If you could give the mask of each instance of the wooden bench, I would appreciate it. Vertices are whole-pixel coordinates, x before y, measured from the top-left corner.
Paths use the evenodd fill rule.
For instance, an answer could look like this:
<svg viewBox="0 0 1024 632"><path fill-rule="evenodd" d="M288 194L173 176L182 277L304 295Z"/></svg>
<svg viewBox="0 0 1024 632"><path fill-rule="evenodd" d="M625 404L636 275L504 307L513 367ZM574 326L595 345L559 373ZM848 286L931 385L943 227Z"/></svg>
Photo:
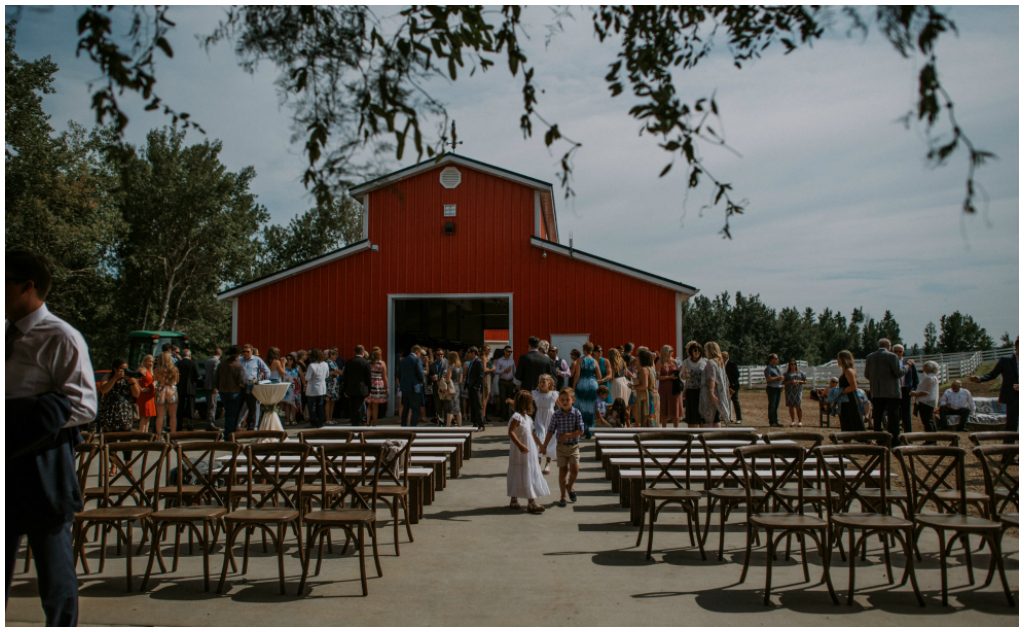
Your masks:
<svg viewBox="0 0 1024 632"><path fill-rule="evenodd" d="M376 426L360 426L338 427L339 430L348 430L358 433L366 431L393 431L410 432L418 437L430 435L434 438L459 437L463 440L463 459L468 460L472 457L472 440L474 431L470 428L457 426L453 427L433 426L427 426L405 427L397 425L378 425Z"/></svg>
<svg viewBox="0 0 1024 632"><path fill-rule="evenodd" d="M721 428L606 428L594 433L594 445L595 459L599 461L602 459L602 450L606 447L626 447L635 444L633 436L639 433L650 432L654 431L684 434L694 436L702 434L712 434L718 432L753 432L754 428L746 427ZM662 445L662 442L653 442L649 445ZM663 445L673 445L673 442L669 441Z"/></svg>

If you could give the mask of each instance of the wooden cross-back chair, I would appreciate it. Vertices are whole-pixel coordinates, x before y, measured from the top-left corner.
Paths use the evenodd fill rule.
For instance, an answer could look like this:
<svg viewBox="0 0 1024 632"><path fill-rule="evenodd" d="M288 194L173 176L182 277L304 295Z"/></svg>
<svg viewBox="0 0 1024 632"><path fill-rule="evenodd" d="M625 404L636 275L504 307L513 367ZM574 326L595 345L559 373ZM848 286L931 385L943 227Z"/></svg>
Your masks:
<svg viewBox="0 0 1024 632"><path fill-rule="evenodd" d="M988 517L993 520L1001 520L1005 527L1009 526L1016 527L1019 513L1019 445L987 444L973 448L973 453L981 464L985 482L986 495L989 499Z"/></svg>
<svg viewBox="0 0 1024 632"><path fill-rule="evenodd" d="M104 529L100 547L100 572L102 572L106 556L106 531L108 527L116 531L119 545L123 540L126 547L126 590L130 592L132 583L132 535L135 524L145 528L148 517L154 510L169 447L167 443L156 441L130 441L107 443L100 447L100 480L104 494L99 499L100 507L84 510L75 515L74 527L75 556L85 560L84 550L87 530L92 526L98 526ZM129 456L124 459L125 451Z"/></svg>
<svg viewBox="0 0 1024 632"><path fill-rule="evenodd" d="M885 487L885 493L878 489L870 488L862 488L859 492L859 497L866 502L871 503L872 510L879 513L892 514L892 506L898 507L905 518L909 515L905 506L906 500L906 495L892 493L891 476L882 482ZM892 472L891 459L891 450L893 446L892 435L886 431L849 431L832 433L828 436L832 444L864 444L882 446L890 450L886 458L889 462L887 470ZM886 503L889 507L881 507L882 502Z"/></svg>
<svg viewBox="0 0 1024 632"><path fill-rule="evenodd" d="M345 531L346 541L341 553L345 553L350 541L358 550L362 595L368 594L365 560L366 534L370 537L377 576L382 576L376 529L376 509L380 476L383 470L380 464L386 448L380 445L358 443L318 444L316 451L322 472L319 485L315 487L320 495L319 504L322 509L307 512L303 520L307 526L306 549L298 592L300 596L304 593L313 549L317 545L318 557L314 575L319 575L323 559L325 539L329 539L331 529L340 528ZM342 486L340 491L334 491L329 481L335 481Z"/></svg>
<svg viewBox="0 0 1024 632"><path fill-rule="evenodd" d="M951 506L959 500L962 494L965 498L967 503L976 507L982 516L987 516L989 507L989 497L984 493L966 489L955 489L945 477L940 480L941 487L935 491L933 500L947 502ZM949 447L959 447L960 435L956 432L912 432L910 433L902 433L899 438L900 445L943 445ZM938 467L937 461L934 466Z"/></svg>
<svg viewBox="0 0 1024 632"><path fill-rule="evenodd" d="M719 508L719 533L718 558L723 560L724 554L725 524L732 510L746 502L747 493L744 487L741 462L738 455L731 449L726 452L715 448L711 441L735 441L753 445L759 441L759 435L752 431L723 431L712 433L702 433L697 436L703 449L706 471L704 489L707 499L707 507L703 538L705 545L709 533L712 514L717 504Z"/></svg>
<svg viewBox="0 0 1024 632"><path fill-rule="evenodd" d="M968 436L973 445L978 446L989 443L1010 444L1017 444L1019 441L1019 433L1016 431L1004 431L982 431L970 433Z"/></svg>
<svg viewBox="0 0 1024 632"><path fill-rule="evenodd" d="M965 465L966 451L959 447L943 446L899 446L893 450L898 456L905 485L909 495L908 508L915 525L915 544L925 528L935 529L938 537L943 607L948 604L947 558L955 542L961 540L966 559L969 582L973 585L974 579L969 540L969 535L980 535L989 546L991 553L989 576L993 575L991 564L998 568L1006 597L1011 606L1015 605L1007 581L1000 543L1002 526L999 522L969 515L965 481ZM957 498L951 502L950 491L956 492ZM930 504L936 511L927 512ZM946 532L953 532L947 540Z"/></svg>
<svg viewBox="0 0 1024 632"><path fill-rule="evenodd" d="M904 432L899 435L899 445L943 445L955 447L959 446L960 436L958 432L940 431L932 432L922 431L917 432Z"/></svg>
<svg viewBox="0 0 1024 632"><path fill-rule="evenodd" d="M634 439L639 451L641 472L640 513L641 519L635 546L640 546L643 537L645 520L648 524L648 543L646 555L647 559L652 559L654 527L660 513L667 505L678 505L686 517L691 547L696 545L699 549L702 559L706 559L700 528L699 505L702 493L691 486L691 462L693 439L692 433L653 432L635 433ZM682 443L671 444L669 453L663 453L664 447L657 444L667 439ZM658 446L662 451L653 451L653 446ZM674 472L682 470L682 478Z"/></svg>
<svg viewBox="0 0 1024 632"><path fill-rule="evenodd" d="M818 517L803 514L806 503L802 497L806 451L801 445L749 445L736 448L744 472L744 487L747 492L747 533L746 550L740 583L744 583L748 571L754 537L757 529L764 529L766 533L767 558L764 603L770 605L772 565L778 543L787 535L795 534L800 542L805 581L810 581L806 553L805 536L809 536L816 544L823 566L823 579L834 603L838 603L829 574L829 551L826 547L829 529L828 522ZM795 501L781 495L782 490L795 489L797 493Z"/></svg>
<svg viewBox="0 0 1024 632"><path fill-rule="evenodd" d="M309 445L315 450L322 445L351 443L356 438L356 433L351 430L340 428L319 428L321 429L306 430L299 432L299 442ZM315 480L307 480L307 485L303 488L301 502L304 513L311 511L315 505L324 499L340 493L344 485L343 481L329 479L325 481L328 485L325 496L317 483L322 476L334 476L333 472L320 469ZM325 508L327 505L318 505ZM318 456L314 452L314 457Z"/></svg>
<svg viewBox="0 0 1024 632"><path fill-rule="evenodd" d="M307 465L311 453L310 446L299 443L269 442L244 445L244 465L235 465L236 477L245 479L244 507L227 513L224 517L226 535L225 556L217 592L223 592L229 562L233 565L233 547L239 534L245 530L242 575L247 573L250 535L256 528L273 540L278 559L280 593L285 595L284 568L284 550L286 529L291 526L298 542L300 562L302 557L302 514L299 500L303 488ZM239 494L233 493L233 503Z"/></svg>
<svg viewBox="0 0 1024 632"><path fill-rule="evenodd" d="M235 480L234 472L241 448L236 443L216 441L187 441L173 446L177 468L170 506L157 510L149 517L153 542L145 575L140 590L144 592L150 578L155 558L160 561L161 568L165 568L161 548L168 528L175 527L174 555L172 572L177 571L180 545L180 536L183 529L188 530L190 554L193 535L197 539L203 555L204 592L210 590L209 557L224 527L223 516L229 511L229 487Z"/></svg>
<svg viewBox="0 0 1024 632"><path fill-rule="evenodd" d="M389 508L392 519L395 554L400 555L399 538L399 509L401 509L406 532L410 542L414 541L410 519L410 491L409 469L411 458L411 449L415 440L415 433L408 431L382 431L365 431L360 434L361 441L370 445L378 444L391 446L391 449L385 450L382 454L380 462L382 468L378 484L378 498ZM368 489L363 488L362 493L368 493Z"/></svg>
<svg viewBox="0 0 1024 632"><path fill-rule="evenodd" d="M877 535L883 546L885 566L890 583L895 583L890 559L889 536L894 537L902 544L907 564L901 584L909 577L919 605L924 606L924 601L919 589L913 564L914 523L909 519L890 516L886 482L890 475L889 449L883 446L864 444L824 445L815 450L820 469L825 473L825 489L836 496L837 501L826 505L830 529L828 543L830 549L835 542L841 546L843 531L848 532L849 558L849 583L847 603L852 606L855 581L855 551L861 547L866 548L866 541L870 535Z"/></svg>

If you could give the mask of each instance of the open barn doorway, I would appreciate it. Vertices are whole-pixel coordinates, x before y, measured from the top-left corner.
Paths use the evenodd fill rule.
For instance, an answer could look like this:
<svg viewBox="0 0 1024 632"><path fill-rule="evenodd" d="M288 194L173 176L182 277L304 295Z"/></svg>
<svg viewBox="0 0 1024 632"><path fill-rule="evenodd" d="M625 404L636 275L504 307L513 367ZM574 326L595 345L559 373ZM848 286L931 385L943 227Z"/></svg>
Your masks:
<svg viewBox="0 0 1024 632"><path fill-rule="evenodd" d="M389 370L390 374L389 411L394 412L398 386L397 379L397 363L407 354L413 345L457 351L461 354L471 346L481 346L485 338L485 331L507 330L511 340L512 320L512 294L497 295L393 295L389 297Z"/></svg>

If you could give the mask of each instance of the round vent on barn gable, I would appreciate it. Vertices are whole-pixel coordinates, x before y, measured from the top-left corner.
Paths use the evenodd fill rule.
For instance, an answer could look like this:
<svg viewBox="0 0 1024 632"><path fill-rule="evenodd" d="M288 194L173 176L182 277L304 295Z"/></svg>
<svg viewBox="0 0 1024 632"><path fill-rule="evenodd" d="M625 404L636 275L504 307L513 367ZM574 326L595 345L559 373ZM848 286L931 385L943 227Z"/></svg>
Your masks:
<svg viewBox="0 0 1024 632"><path fill-rule="evenodd" d="M461 183L461 173L456 167L447 167L440 172L439 182L445 189L453 189L458 187Z"/></svg>

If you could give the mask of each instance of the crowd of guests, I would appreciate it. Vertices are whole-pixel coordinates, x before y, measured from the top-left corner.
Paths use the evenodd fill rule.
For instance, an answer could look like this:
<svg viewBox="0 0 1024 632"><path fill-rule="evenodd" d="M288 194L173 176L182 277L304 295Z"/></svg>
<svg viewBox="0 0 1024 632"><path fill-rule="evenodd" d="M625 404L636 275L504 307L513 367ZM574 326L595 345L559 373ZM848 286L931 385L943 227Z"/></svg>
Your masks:
<svg viewBox="0 0 1024 632"><path fill-rule="evenodd" d="M838 413L841 430L857 431L866 429L885 430L894 436L913 430L913 415L917 415L924 430L930 432L950 428L963 432L975 409L973 397L960 380L953 380L940 397L939 364L931 360L924 362L919 372L913 360L904 358L904 347L882 337L878 342L878 349L867 356L864 365L864 375L869 385L869 393L860 388L853 355L845 350L838 353L837 363L841 371L840 376L831 378L829 387L814 391L812 396L825 404L830 413ZM771 425L778 425L777 406L781 389L785 388L787 405L790 409L791 422L800 425L800 390L807 379L792 359L784 373L778 367L778 357L772 353L765 371ZM969 378L973 382L984 382L1003 377L998 401L1007 407L1007 429L1016 430L1018 426L1018 339L1015 343L1013 358L1001 358L989 373ZM798 404L794 416L793 403Z"/></svg>
<svg viewBox="0 0 1024 632"><path fill-rule="evenodd" d="M580 440L590 438L597 426L653 427L666 426L716 427L741 421L738 367L715 341L687 343L681 360L668 344L655 351L629 343L605 349L588 341L563 359L557 346L530 336L528 352L514 359L512 346L469 348L462 352L414 345L396 367L397 412L403 426L417 426L423 419L440 426L463 425L464 419L480 430L492 416L507 426L510 454L506 481L511 510L522 509L518 499L526 499L526 512L541 513L545 510L536 500L551 493L545 478L554 460L558 468L560 507L576 500L575 483L579 470ZM388 372L380 347L355 346L351 359L343 360L337 349L298 350L284 355L274 346L263 357L251 344L216 351L205 363L204 386L209 390L206 425L211 428L221 408L225 433L257 427L261 407L252 392L254 384L267 381L291 384L282 403L286 425L307 422L316 429L332 422L341 409L353 425L373 424L383 415L389 395ZM853 353L843 350L836 357L841 374L811 394L839 416L841 430L885 429L894 436L911 430L911 409L928 432L947 427L951 418L962 431L975 408L971 394L958 379L939 397L938 363L925 361L919 374L914 362L903 358L903 347L881 338L878 350L867 356L863 369L871 394L859 387ZM198 371L187 350L167 345L159 356L146 355L134 372L123 359L115 361L109 379L97 386L101 397L97 422L103 431L144 428L176 430L181 420L192 426ZM791 427L802 427L802 398L807 376L792 357L783 369L777 354L770 354L764 371L770 427L782 426L777 410L784 399ZM1016 422L1016 357L973 381L989 380L1002 374L1013 395L1002 393Z"/></svg>

